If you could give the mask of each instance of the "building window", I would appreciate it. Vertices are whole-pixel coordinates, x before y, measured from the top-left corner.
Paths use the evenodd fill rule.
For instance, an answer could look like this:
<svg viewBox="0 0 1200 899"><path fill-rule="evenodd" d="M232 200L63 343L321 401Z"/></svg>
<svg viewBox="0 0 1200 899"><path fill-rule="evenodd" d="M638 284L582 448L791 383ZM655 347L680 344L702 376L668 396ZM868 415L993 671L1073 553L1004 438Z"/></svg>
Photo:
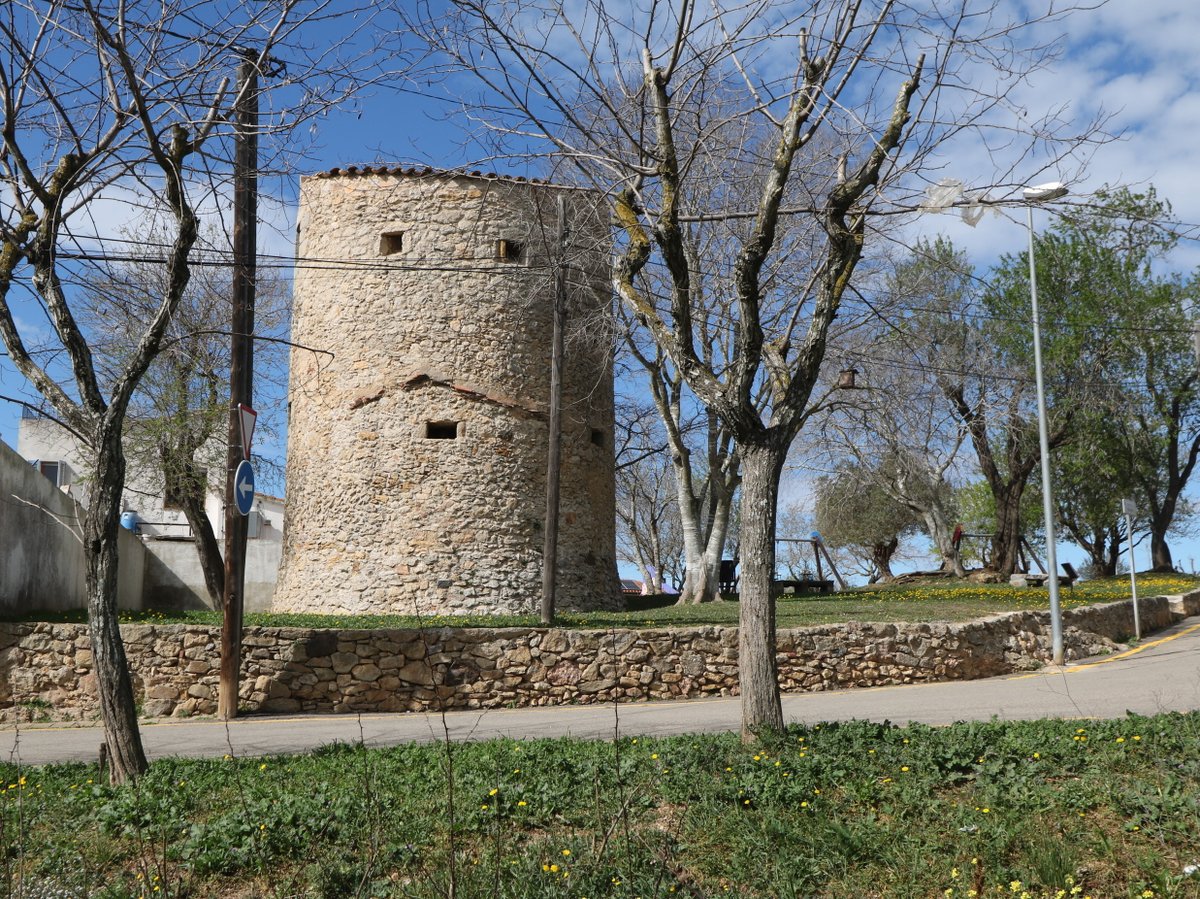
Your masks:
<svg viewBox="0 0 1200 899"><path fill-rule="evenodd" d="M590 435L591 443L598 447L604 448L605 444L605 435L603 430L599 429L592 429Z"/></svg>
<svg viewBox="0 0 1200 899"><path fill-rule="evenodd" d="M496 247L496 258L501 261L512 262L520 262L524 254L524 248L523 244L507 239L498 239Z"/></svg>
<svg viewBox="0 0 1200 899"><path fill-rule="evenodd" d="M459 436L459 423L454 421L427 421L425 425L425 438L439 440L456 440Z"/></svg>
<svg viewBox="0 0 1200 899"><path fill-rule="evenodd" d="M381 235L379 250L380 255L393 255L399 253L403 250L403 232L397 231L385 232Z"/></svg>
<svg viewBox="0 0 1200 899"><path fill-rule="evenodd" d="M38 470L56 486L61 486L61 470L59 462L52 462L44 461L38 463Z"/></svg>

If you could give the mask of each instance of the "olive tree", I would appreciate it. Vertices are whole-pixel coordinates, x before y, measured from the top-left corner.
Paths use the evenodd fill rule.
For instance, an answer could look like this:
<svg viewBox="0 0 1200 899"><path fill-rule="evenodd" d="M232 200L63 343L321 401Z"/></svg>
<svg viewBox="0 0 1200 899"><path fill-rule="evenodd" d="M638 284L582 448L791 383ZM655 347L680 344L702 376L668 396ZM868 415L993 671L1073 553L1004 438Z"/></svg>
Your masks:
<svg viewBox="0 0 1200 899"><path fill-rule="evenodd" d="M967 434L955 410L949 407L941 389L948 365L958 367L962 359L954 358L962 312L972 296L973 272L965 257L941 237L934 241L923 240L886 267L873 295L873 309L880 313L840 338L839 351L864 368L857 390L844 392L811 431L809 453L825 459L827 468L838 468L852 462L854 474L918 516L940 560L940 568L961 577L965 574L953 541L956 518L954 482L964 464L959 456Z"/></svg>
<svg viewBox="0 0 1200 899"><path fill-rule="evenodd" d="M1184 494L1200 458L1200 372L1197 365L1194 319L1200 295L1200 275L1159 274L1178 242L1179 224L1167 202L1151 187L1139 193L1125 188L1099 190L1094 203L1065 215L1045 238L1053 262L1071 275L1061 296L1050 295L1052 301L1082 306L1085 311L1066 323L1083 332L1100 374L1095 399L1078 414L1072 441L1057 455L1060 483L1075 490L1074 503L1060 503L1061 519L1101 570L1114 572L1124 534L1117 515L1121 497L1134 497L1143 514L1134 526L1149 536L1152 565L1156 570L1171 571L1174 564L1167 536L1196 512Z"/></svg>
<svg viewBox="0 0 1200 899"><path fill-rule="evenodd" d="M888 481L888 476L867 470L864 465L842 465L835 473L818 478L815 486L814 525L821 535L823 541L834 547L847 550L864 564L870 584L895 578L890 566L902 539L916 528L919 520L910 506L895 499L881 484Z"/></svg>

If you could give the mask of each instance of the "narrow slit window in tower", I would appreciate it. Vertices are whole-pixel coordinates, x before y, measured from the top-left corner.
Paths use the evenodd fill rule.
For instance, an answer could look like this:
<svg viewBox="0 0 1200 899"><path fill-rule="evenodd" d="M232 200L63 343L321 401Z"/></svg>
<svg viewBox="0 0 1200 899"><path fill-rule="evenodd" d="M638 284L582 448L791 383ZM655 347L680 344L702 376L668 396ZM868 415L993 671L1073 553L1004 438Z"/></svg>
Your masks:
<svg viewBox="0 0 1200 899"><path fill-rule="evenodd" d="M439 440L454 440L458 438L459 434L459 423L454 421L427 421L425 425L425 438Z"/></svg>
<svg viewBox="0 0 1200 899"><path fill-rule="evenodd" d="M605 437L603 429L592 429L590 437L591 443L602 448L605 446Z"/></svg>

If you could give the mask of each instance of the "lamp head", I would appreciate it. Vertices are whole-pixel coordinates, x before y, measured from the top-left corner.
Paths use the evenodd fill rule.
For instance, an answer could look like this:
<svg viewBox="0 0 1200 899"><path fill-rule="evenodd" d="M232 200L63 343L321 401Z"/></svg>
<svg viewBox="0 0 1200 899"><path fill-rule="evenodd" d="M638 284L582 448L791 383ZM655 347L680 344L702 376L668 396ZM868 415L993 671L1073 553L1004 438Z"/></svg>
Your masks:
<svg viewBox="0 0 1200 899"><path fill-rule="evenodd" d="M1058 199L1067 195L1069 191L1065 184L1056 181L1024 188L1022 192L1026 202L1033 203L1040 203Z"/></svg>

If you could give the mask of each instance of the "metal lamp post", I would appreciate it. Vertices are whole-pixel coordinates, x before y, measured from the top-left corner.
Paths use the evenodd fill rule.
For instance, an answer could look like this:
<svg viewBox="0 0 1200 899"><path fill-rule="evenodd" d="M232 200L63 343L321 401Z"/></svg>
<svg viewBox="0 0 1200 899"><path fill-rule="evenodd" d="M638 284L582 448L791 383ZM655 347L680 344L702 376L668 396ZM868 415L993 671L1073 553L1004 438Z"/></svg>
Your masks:
<svg viewBox="0 0 1200 899"><path fill-rule="evenodd" d="M1031 303L1032 309L1034 357L1042 479L1044 525L1047 543L1047 561L1052 640L1052 664L1061 665L1064 660L1063 636L1058 577L1048 429L1045 400L1040 333L1040 321L1037 295L1033 213L1034 205L1057 199L1067 195L1068 188L1059 181L1023 189L1023 196L1027 204Z"/></svg>

